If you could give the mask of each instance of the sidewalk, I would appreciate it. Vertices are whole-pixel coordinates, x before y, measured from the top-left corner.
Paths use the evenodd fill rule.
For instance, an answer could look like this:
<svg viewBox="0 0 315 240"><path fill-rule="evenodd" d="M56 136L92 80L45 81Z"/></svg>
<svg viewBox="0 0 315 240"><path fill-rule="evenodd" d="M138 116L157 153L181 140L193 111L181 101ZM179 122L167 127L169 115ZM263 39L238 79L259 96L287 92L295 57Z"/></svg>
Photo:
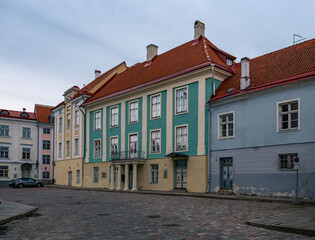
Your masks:
<svg viewBox="0 0 315 240"><path fill-rule="evenodd" d="M38 210L38 208L33 206L26 205L18 203L5 201L1 200L0 209L0 225L4 224L8 222L19 218L22 217L30 215L34 212Z"/></svg>

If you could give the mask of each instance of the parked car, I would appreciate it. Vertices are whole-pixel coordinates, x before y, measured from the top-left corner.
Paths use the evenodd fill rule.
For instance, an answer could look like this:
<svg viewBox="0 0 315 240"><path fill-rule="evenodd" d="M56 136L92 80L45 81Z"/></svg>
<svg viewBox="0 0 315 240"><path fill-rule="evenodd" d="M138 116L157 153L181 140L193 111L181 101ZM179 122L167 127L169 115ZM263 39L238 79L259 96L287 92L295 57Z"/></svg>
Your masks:
<svg viewBox="0 0 315 240"><path fill-rule="evenodd" d="M9 185L10 187L14 187L15 181L18 179L12 179L11 181L10 179Z"/></svg>
<svg viewBox="0 0 315 240"><path fill-rule="evenodd" d="M21 188L26 187L42 187L45 185L42 182L36 179L30 178L19 178L15 180L13 184L13 187L17 187Z"/></svg>

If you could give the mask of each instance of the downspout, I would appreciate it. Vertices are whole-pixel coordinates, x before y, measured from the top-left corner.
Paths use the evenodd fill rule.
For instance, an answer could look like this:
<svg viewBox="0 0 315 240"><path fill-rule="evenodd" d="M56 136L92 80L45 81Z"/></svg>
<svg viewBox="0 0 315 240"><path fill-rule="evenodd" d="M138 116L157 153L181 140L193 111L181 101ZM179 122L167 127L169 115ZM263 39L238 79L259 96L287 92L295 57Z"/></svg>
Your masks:
<svg viewBox="0 0 315 240"><path fill-rule="evenodd" d="M39 128L40 130L39 125L37 121L37 131L38 129L37 134L37 157L36 164L37 176L37 180L39 180L39 147L40 149L39 142Z"/></svg>
<svg viewBox="0 0 315 240"><path fill-rule="evenodd" d="M208 117L208 178L207 191L208 193L211 192L211 155L211 110L210 105L211 104L207 103ZM212 77L212 93L215 97L215 85L214 72L214 68L215 64L212 63L211 65Z"/></svg>
<svg viewBox="0 0 315 240"><path fill-rule="evenodd" d="M79 108L82 113L84 117L83 120L84 118L84 133L83 131L84 140L83 138L84 144L83 154L82 161L82 177L81 184L82 188L84 185L83 180L84 182L84 165L86 154L86 115L84 111L82 109L80 104L79 107ZM84 102L85 100L83 94L81 94L83 101Z"/></svg>
<svg viewBox="0 0 315 240"><path fill-rule="evenodd" d="M52 122L54 122L52 126L53 126L52 133L53 131L53 142L52 147L53 145L52 158L53 159L52 166L52 184L55 184L54 173L55 159L54 161L55 153L54 155L55 151L55 130L54 132L55 128L55 119L53 115L54 121Z"/></svg>

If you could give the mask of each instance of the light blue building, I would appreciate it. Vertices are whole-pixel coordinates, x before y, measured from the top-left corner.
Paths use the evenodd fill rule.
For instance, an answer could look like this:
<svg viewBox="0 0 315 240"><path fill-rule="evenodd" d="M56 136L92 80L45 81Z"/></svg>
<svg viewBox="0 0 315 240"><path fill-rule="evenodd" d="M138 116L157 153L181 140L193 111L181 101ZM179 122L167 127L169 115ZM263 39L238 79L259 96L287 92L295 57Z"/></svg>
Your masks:
<svg viewBox="0 0 315 240"><path fill-rule="evenodd" d="M272 196L293 197L295 193L298 167L298 193L299 197L315 198L315 38L253 59L243 58L241 62L236 69L236 74L223 82L209 102L210 108L210 147L208 191L232 191L236 193L243 193Z"/></svg>

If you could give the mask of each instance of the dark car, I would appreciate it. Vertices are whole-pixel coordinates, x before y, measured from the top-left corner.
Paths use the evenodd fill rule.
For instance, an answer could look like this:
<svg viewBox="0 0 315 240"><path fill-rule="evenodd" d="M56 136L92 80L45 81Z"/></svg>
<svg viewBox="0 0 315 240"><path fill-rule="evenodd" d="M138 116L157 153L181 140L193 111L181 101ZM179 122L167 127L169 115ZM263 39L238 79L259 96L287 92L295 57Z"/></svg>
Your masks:
<svg viewBox="0 0 315 240"><path fill-rule="evenodd" d="M43 187L43 183L40 181L36 179L30 178L19 178L15 180L13 184L14 187L20 187L18 188L29 187Z"/></svg>
<svg viewBox="0 0 315 240"><path fill-rule="evenodd" d="M18 179L12 179L11 181L10 179L9 185L10 187L14 187L15 181Z"/></svg>

